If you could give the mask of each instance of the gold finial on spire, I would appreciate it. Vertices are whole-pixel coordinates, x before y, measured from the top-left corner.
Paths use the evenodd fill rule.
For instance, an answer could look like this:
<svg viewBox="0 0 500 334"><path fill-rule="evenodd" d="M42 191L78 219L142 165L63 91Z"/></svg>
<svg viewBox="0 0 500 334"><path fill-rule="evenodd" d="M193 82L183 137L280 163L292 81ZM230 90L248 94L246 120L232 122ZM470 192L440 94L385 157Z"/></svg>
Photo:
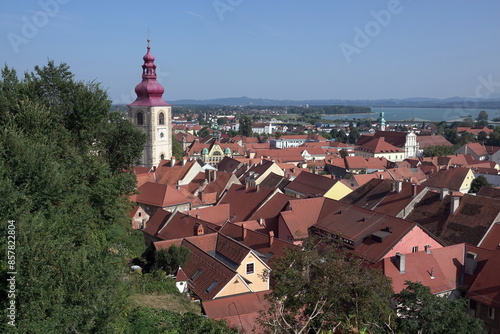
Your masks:
<svg viewBox="0 0 500 334"><path fill-rule="evenodd" d="M148 44L148 48L150 48L150 30L148 26L148 39L147 40Z"/></svg>

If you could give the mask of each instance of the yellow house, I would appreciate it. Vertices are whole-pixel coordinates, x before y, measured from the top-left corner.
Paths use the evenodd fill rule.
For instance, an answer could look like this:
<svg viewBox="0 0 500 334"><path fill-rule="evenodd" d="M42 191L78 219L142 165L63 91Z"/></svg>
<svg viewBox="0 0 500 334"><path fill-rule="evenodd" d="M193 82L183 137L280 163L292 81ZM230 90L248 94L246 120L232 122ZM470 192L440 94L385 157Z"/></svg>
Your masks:
<svg viewBox="0 0 500 334"><path fill-rule="evenodd" d="M260 258L256 252L239 242L221 233L212 233L204 235L180 239L155 242L153 247L157 250L167 249L173 244L185 246L190 250L189 260L182 267L183 272L187 275L189 288L200 300L209 300L244 293L265 291L269 290L269 277L270 267Z"/></svg>
<svg viewBox="0 0 500 334"><path fill-rule="evenodd" d="M450 168L446 170L440 171L432 175L429 179L425 181L422 185L434 190L447 189L453 191L460 192L465 194L470 190L472 181L475 179L474 175L471 169L462 167L457 167L455 168Z"/></svg>
<svg viewBox="0 0 500 334"><path fill-rule="evenodd" d="M351 192L352 192L352 189L340 180L303 171L290 183L284 188L285 195L297 198L305 198L318 197L322 196L337 200L342 198Z"/></svg>
<svg viewBox="0 0 500 334"><path fill-rule="evenodd" d="M249 186L255 187L259 185L268 176L273 173L282 177L284 176L284 172L275 162L267 160L261 160L260 163L255 164L245 173L244 177L245 183Z"/></svg>

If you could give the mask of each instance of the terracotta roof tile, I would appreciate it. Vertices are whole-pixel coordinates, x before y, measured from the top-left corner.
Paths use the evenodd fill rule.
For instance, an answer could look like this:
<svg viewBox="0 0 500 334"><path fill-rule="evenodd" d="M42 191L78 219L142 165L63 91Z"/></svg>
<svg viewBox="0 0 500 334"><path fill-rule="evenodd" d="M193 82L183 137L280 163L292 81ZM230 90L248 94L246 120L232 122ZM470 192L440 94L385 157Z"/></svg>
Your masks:
<svg viewBox="0 0 500 334"><path fill-rule="evenodd" d="M221 226L229 219L229 204L220 204L220 205L191 210L184 213L189 213L193 216L208 222Z"/></svg>
<svg viewBox="0 0 500 334"><path fill-rule="evenodd" d="M478 275L471 287L467 293L467 297L475 300L497 309L500 309L499 276L500 278L500 247L497 247L493 252L484 267Z"/></svg>
<svg viewBox="0 0 500 334"><path fill-rule="evenodd" d="M233 184L219 202L219 204L230 204L230 213L232 221L243 221L248 219L264 202L274 191L270 189L258 189L251 187L246 188L245 186Z"/></svg>
<svg viewBox="0 0 500 334"><path fill-rule="evenodd" d="M492 224L483 238L478 246L491 250L495 250L500 244L500 223L498 222L497 222Z"/></svg>
<svg viewBox="0 0 500 334"><path fill-rule="evenodd" d="M417 195L424 191L428 191L424 187L415 185L415 186L408 182L394 181L386 179L372 179L343 198L340 201L344 203L351 204L368 209L394 216L396 216L402 212L414 199L413 191L415 190ZM398 188L398 183L401 188Z"/></svg>
<svg viewBox="0 0 500 334"><path fill-rule="evenodd" d="M403 152L403 150L387 142L386 142L384 137L380 137L378 138L374 138L368 142L363 144L356 148L356 150L364 152L373 153L371 154L386 153L390 153Z"/></svg>
<svg viewBox="0 0 500 334"><path fill-rule="evenodd" d="M392 280L392 285L394 293L400 293L406 286L405 281L419 282L430 288L433 294L441 293L461 287L462 267L464 263L465 245L464 243L435 249L431 249L430 254L425 251L405 254L405 272L401 274L398 268L396 257L386 258L383 260L384 264L383 266L384 274Z"/></svg>
<svg viewBox="0 0 500 334"><path fill-rule="evenodd" d="M442 136L440 135L417 135L416 139L419 145L419 148L422 149L432 146L454 146Z"/></svg>
<svg viewBox="0 0 500 334"><path fill-rule="evenodd" d="M136 202L159 207L165 207L177 205L185 203L189 203L189 200L173 187L164 184L160 184L149 182L148 181L138 189L139 193L136 198Z"/></svg>
<svg viewBox="0 0 500 334"><path fill-rule="evenodd" d="M301 194L307 197L315 197L322 196L332 188L338 181L337 179L331 179L325 178L320 175L315 174L311 173L306 173L302 172L290 183L285 187L285 190L289 190L295 193Z"/></svg>
<svg viewBox="0 0 500 334"><path fill-rule="evenodd" d="M461 186L470 170L471 169L460 167L455 168L451 168L447 170L440 171L429 178L429 179L422 183L422 185L427 186L431 188L445 188L457 191L459 191Z"/></svg>
<svg viewBox="0 0 500 334"><path fill-rule="evenodd" d="M207 301L203 301L203 308L209 319L220 320L224 319L229 327L239 329L244 333L262 333L266 330L259 324L260 312L268 310L270 306L268 301L265 296L271 292L270 290L266 291L253 293L249 293L233 296L225 297Z"/></svg>

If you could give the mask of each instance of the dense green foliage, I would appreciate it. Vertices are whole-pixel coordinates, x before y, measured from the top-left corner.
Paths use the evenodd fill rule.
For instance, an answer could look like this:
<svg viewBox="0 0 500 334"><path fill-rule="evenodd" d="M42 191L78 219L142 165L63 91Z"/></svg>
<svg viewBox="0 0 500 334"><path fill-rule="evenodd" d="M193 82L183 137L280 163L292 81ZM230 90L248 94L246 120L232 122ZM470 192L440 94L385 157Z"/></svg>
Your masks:
<svg viewBox="0 0 500 334"><path fill-rule="evenodd" d="M249 137L252 136L253 133L252 128L252 120L247 116L241 116L239 120L239 134L243 136Z"/></svg>
<svg viewBox="0 0 500 334"><path fill-rule="evenodd" d="M129 315L129 330L125 333L134 334L162 334L166 333L185 334L197 333L216 334L226 334L237 333L236 330L228 329L224 322L219 322L201 317L201 316L190 313L181 314L165 310L153 309L142 307L136 307Z"/></svg>
<svg viewBox="0 0 500 334"><path fill-rule="evenodd" d="M424 148L423 152L423 156L426 157L433 157L442 156L453 155L455 151L459 148L457 144L452 146L431 146Z"/></svg>
<svg viewBox="0 0 500 334"><path fill-rule="evenodd" d="M142 149L145 136L118 113L109 113L110 103L104 90L95 82L85 83L74 79L66 64L56 65L50 60L45 67L36 67L34 72L25 74L24 79L19 79L15 71L4 67L0 84L0 199L1 234L6 234L8 220L14 220L16 235L15 268L0 267L2 290L1 306L3 319L0 323L0 332L37 333L136 333L134 329L130 330L127 313L132 307L126 282L127 258L137 256L137 237L131 227L127 213L131 208L128 197L135 189L135 176L125 171L136 162ZM15 297L7 300L5 294L7 271L17 271ZM6 324L5 310L8 301L15 301L16 311L15 327ZM1 237L0 244L5 259L7 248L7 238Z"/></svg>
<svg viewBox="0 0 500 334"><path fill-rule="evenodd" d="M474 179L471 183L471 187L469 191L469 193L477 193L483 186L490 187L492 187L491 186L487 180L483 175L480 175Z"/></svg>
<svg viewBox="0 0 500 334"><path fill-rule="evenodd" d="M190 252L188 248L183 246L178 246L174 244L167 249L163 249L155 251L154 255L155 259L155 268L160 269L164 271L168 274L175 274L180 266L181 267L189 260Z"/></svg>
<svg viewBox="0 0 500 334"><path fill-rule="evenodd" d="M172 136L172 154L178 161L182 161L182 158L184 154L184 151L181 144Z"/></svg>
<svg viewBox="0 0 500 334"><path fill-rule="evenodd" d="M457 300L452 300L445 297L439 297L434 295L430 292L430 288L425 286L420 283L407 282L407 287L399 294L395 296L398 303L398 313L400 316L397 320L398 326L398 330L403 333L412 334L447 334L452 332L456 334L485 333L481 320L472 318L465 312L466 304L465 299Z"/></svg>
<svg viewBox="0 0 500 334"><path fill-rule="evenodd" d="M148 294L154 293L173 294L180 294L180 293L175 284L175 280L170 277L167 277L165 271L158 270L144 275L141 271L135 272L129 275L128 283L131 291L135 293Z"/></svg>
<svg viewBox="0 0 500 334"><path fill-rule="evenodd" d="M346 331L353 329L384 333L388 330L395 313L389 306L389 302L392 292L390 282L381 272L362 265L361 260L355 257L346 260L345 253L335 244L326 244L311 238L306 240L303 249L295 248L288 250L285 256L274 265L271 277L275 284L270 298L271 306L270 310L262 316L262 323L275 333L301 333L339 330Z"/></svg>

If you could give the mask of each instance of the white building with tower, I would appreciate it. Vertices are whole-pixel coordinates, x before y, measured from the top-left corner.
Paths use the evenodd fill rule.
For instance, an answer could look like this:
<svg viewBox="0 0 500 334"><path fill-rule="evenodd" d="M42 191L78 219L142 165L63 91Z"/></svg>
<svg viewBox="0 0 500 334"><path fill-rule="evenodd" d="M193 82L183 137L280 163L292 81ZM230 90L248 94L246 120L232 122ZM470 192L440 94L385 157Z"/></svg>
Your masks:
<svg viewBox="0 0 500 334"><path fill-rule="evenodd" d="M171 115L171 106L163 100L164 87L157 81L155 59L150 51L149 38L148 40L147 53L143 56L144 63L142 66L142 82L135 87L137 97L135 101L127 106L129 109L128 114L131 122L147 135L147 139L143 151L141 159L141 165L148 167L158 166L159 162L163 159L170 159L172 155L172 138Z"/></svg>

